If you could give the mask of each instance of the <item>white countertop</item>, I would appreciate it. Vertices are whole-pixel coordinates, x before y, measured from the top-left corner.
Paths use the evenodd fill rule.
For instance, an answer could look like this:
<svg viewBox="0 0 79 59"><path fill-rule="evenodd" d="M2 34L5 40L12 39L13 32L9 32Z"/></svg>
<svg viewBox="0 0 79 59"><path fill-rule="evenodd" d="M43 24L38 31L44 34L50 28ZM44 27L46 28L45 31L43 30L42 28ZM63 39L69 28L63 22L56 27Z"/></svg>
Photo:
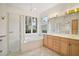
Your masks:
<svg viewBox="0 0 79 59"><path fill-rule="evenodd" d="M72 39L79 40L79 35L75 35L67 34L57 34L53 33L55 34L49 33L47 33L47 35L51 35L56 36L68 38Z"/></svg>

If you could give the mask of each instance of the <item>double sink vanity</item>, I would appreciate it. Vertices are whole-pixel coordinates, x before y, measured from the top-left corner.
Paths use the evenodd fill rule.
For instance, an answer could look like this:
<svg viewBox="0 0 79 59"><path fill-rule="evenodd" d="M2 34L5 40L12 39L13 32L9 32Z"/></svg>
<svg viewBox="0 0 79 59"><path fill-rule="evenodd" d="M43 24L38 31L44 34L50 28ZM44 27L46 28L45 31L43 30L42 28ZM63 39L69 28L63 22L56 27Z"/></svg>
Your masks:
<svg viewBox="0 0 79 59"><path fill-rule="evenodd" d="M48 48L51 49L51 50L56 52L60 54L60 55L71 56L79 56L79 36L71 35L72 36L68 35L51 35L47 34L49 35L44 35L43 42L43 46Z"/></svg>

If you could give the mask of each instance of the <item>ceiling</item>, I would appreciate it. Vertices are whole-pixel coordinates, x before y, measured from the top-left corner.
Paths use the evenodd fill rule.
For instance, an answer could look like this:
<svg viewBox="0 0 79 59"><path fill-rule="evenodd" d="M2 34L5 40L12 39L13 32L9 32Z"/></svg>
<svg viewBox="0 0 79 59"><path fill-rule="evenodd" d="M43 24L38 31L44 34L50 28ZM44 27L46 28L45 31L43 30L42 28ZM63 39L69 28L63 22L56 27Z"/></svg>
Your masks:
<svg viewBox="0 0 79 59"><path fill-rule="evenodd" d="M74 8L79 8L79 3L61 3L59 4L58 4L52 8L51 8L46 11L42 13L41 12L41 16L49 16L51 18L52 17L65 15L67 10L76 9Z"/></svg>
<svg viewBox="0 0 79 59"><path fill-rule="evenodd" d="M55 6L56 5L58 4L56 3L7 3L6 5L15 7L26 10L27 11L29 11L35 13L39 13L39 14Z"/></svg>
<svg viewBox="0 0 79 59"><path fill-rule="evenodd" d="M5 6L15 7L19 9L21 9L31 14L36 15L36 16L40 14L40 16L52 16L57 14L62 15L63 15L66 10L68 9L72 9L78 7L79 7L79 2L78 4L76 3L3 3L1 4L0 2L0 5L5 5L3 6L7 5Z"/></svg>

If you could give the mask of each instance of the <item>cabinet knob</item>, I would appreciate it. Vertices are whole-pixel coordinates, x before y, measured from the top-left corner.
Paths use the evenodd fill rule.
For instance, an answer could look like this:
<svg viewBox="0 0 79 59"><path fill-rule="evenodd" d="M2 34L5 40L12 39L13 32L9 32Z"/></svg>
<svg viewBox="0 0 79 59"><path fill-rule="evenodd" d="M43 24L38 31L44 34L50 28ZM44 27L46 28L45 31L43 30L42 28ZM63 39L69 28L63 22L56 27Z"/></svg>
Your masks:
<svg viewBox="0 0 79 59"><path fill-rule="evenodd" d="M70 46L71 46L70 42L69 45Z"/></svg>

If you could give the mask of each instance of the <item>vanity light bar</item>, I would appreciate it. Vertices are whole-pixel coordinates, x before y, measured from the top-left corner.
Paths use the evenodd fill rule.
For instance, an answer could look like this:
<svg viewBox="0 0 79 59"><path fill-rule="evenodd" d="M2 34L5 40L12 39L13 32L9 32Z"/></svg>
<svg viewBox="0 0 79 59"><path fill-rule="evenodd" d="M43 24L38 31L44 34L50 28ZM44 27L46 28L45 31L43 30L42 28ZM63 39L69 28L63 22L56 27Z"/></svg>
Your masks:
<svg viewBox="0 0 79 59"><path fill-rule="evenodd" d="M78 12L79 12L79 8L77 8L70 10L66 11L66 14L72 14Z"/></svg>

